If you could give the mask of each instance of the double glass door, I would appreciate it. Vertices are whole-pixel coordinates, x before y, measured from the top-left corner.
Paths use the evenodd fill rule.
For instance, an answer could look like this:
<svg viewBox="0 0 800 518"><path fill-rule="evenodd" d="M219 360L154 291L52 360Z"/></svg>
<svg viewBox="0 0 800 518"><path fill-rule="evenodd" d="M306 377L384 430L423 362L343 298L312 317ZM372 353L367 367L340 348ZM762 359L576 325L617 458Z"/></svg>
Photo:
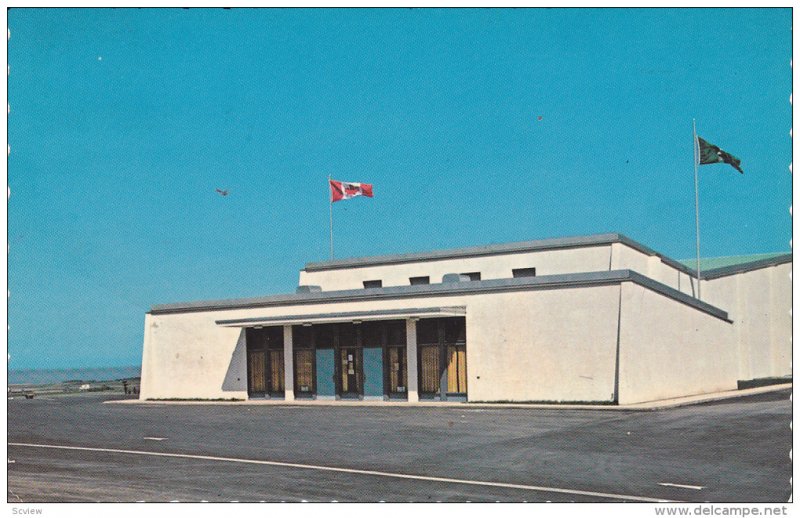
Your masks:
<svg viewBox="0 0 800 518"><path fill-rule="evenodd" d="M257 349L248 351L248 392L250 396L264 396L269 395L274 396L283 395L284 391L284 361L282 349Z"/></svg>
<svg viewBox="0 0 800 518"><path fill-rule="evenodd" d="M419 349L420 353L420 392L424 394L437 395L442 392L442 383L446 383L445 389L447 394L463 394L467 392L466 361L466 345L447 345L443 346L435 345L421 346Z"/></svg>

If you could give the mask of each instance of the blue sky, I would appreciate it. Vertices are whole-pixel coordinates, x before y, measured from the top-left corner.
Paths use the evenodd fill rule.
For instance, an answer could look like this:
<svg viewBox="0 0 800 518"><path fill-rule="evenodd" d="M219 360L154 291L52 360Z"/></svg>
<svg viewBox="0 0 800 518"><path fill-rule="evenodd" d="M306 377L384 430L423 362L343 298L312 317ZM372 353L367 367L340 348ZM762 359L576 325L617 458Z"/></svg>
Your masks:
<svg viewBox="0 0 800 518"><path fill-rule="evenodd" d="M328 173L341 180L374 183L375 196L334 204L336 257L382 254L617 231L677 259L694 257L693 117L701 136L742 159L743 176L725 164L700 167L702 255L706 257L790 250L791 9L705 10L480 10L16 9L9 11L9 203L8 207L10 368L92 367L139 364L144 313L155 303L293 292L302 264L328 258Z"/></svg>

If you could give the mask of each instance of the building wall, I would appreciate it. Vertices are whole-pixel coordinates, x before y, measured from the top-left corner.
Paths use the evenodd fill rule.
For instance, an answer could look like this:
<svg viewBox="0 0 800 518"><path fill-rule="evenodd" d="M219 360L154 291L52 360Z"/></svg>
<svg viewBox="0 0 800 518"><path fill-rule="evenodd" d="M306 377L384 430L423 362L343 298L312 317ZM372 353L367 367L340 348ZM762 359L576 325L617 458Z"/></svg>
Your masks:
<svg viewBox="0 0 800 518"><path fill-rule="evenodd" d="M325 291L363 288L363 280L381 280L383 287L409 285L411 277L429 276L431 283L441 283L443 274L456 273L481 272L481 280L511 278L513 269L535 267L537 276L573 273L630 269L689 295L694 295L694 280L688 275L664 262L657 256L650 256L622 243L565 249L503 254L480 257L471 257L406 263L312 271L300 270L299 285L318 285Z"/></svg>
<svg viewBox="0 0 800 518"><path fill-rule="evenodd" d="M469 381L468 392L470 401L608 402L613 400L619 285L503 294L482 300L467 307L467 354Z"/></svg>
<svg viewBox="0 0 800 518"><path fill-rule="evenodd" d="M214 324L220 313L205 312L161 315L147 315L145 319L146 327L141 378L140 399L196 398L203 399L245 399L247 394L246 357L244 332L237 328L225 328Z"/></svg>
<svg viewBox="0 0 800 518"><path fill-rule="evenodd" d="M474 401L611 402L617 390L620 405L737 388L736 380L790 375L791 289L788 279L789 264L704 282L704 300L730 312L734 325L631 282L615 285L381 300L149 315L145 317L141 399L187 398L247 398L245 333L240 329L217 326L215 320L339 312L443 306L466 306L468 399ZM618 349L619 353L619 383L615 386Z"/></svg>
<svg viewBox="0 0 800 518"><path fill-rule="evenodd" d="M594 271L609 271L609 245L587 247L475 257L372 266L343 268L339 269L315 271L300 270L299 285L319 285L325 291L353 289L363 288L363 280L382 280L383 287L409 285L409 277L430 276L430 283L441 283L443 274L454 273L481 272L481 280L511 278L513 269L535 267L537 275L548 275Z"/></svg>
<svg viewBox="0 0 800 518"><path fill-rule="evenodd" d="M739 353L738 379L743 380L787 376L791 374L791 317L790 310L792 301L790 271L791 263L779 265L710 280L703 281L702 294L704 300L729 312L729 316L734 322L735 339Z"/></svg>
<svg viewBox="0 0 800 518"><path fill-rule="evenodd" d="M737 388L738 354L733 326L729 323L679 302L632 283L623 283L620 320L619 369L619 404L628 404L735 389Z"/></svg>
<svg viewBox="0 0 800 518"><path fill-rule="evenodd" d="M694 296L695 280L689 275L662 261L659 256L650 256L641 252L622 243L612 243L611 248L611 270L630 269L649 277L654 280L687 294Z"/></svg>
<svg viewBox="0 0 800 518"><path fill-rule="evenodd" d="M441 306L466 306L468 399L482 401L609 401L613 395L614 360L617 306L619 287L613 286L510 292L492 294L371 301L173 314L149 315L145 318L148 329L144 346L141 399L186 398L247 398L247 387L244 333L239 328L225 328L215 324L215 320L335 312Z"/></svg>

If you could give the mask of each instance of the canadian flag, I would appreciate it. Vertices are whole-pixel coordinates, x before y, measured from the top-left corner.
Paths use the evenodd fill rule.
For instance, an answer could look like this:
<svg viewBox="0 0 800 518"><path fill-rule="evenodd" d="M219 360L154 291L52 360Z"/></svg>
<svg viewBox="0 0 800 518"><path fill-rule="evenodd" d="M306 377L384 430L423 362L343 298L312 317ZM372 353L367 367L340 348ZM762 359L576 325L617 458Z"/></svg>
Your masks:
<svg viewBox="0 0 800 518"><path fill-rule="evenodd" d="M334 202L349 199L358 196L374 197L373 196L372 184L346 182L342 182L330 179L331 201Z"/></svg>

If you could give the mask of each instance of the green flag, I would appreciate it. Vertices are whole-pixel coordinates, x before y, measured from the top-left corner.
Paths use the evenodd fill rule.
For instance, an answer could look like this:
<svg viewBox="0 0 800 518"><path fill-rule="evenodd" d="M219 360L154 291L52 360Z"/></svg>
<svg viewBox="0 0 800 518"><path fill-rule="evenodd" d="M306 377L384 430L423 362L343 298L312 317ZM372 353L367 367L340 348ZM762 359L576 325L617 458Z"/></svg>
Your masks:
<svg viewBox="0 0 800 518"><path fill-rule="evenodd" d="M699 164L703 165L723 162L729 164L741 173L744 173L740 166L741 162L738 158L722 150L718 147L706 141L698 136L699 155L700 159Z"/></svg>

